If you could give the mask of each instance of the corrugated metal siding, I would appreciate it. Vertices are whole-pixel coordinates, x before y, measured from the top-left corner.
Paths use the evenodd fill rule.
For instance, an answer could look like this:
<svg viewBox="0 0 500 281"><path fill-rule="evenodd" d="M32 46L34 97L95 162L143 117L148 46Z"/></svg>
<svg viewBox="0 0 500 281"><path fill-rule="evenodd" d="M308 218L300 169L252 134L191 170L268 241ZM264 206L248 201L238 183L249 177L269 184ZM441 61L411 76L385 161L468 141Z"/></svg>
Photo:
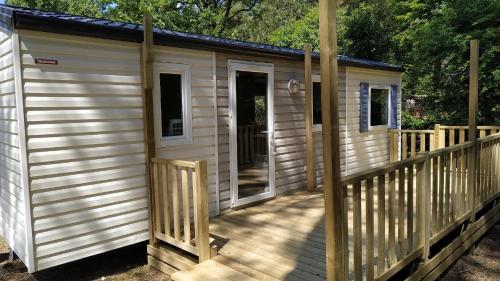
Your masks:
<svg viewBox="0 0 500 281"><path fill-rule="evenodd" d="M20 153L20 141L18 133L18 128L15 91L12 39L11 35L0 31L0 235L5 239L8 244L25 263L27 261L26 244L26 229L25 210L21 172Z"/></svg>
<svg viewBox="0 0 500 281"><path fill-rule="evenodd" d="M220 197L222 211L230 210L229 153L229 128L228 87L228 77L227 60L232 59L263 62L274 64L275 86L274 93L275 97L274 101L276 153L275 157L276 169L276 194L299 188L305 188L306 183L305 164L305 106L304 91L294 97L290 95L287 88L288 80L297 79L301 84L301 88L304 89L304 68L303 63L283 60L276 60L217 53L217 97L218 113L219 155ZM345 116L345 95L343 89L345 89L345 74L345 68L341 67L339 71L339 90L341 91L340 116ZM320 162L322 152L321 147L316 149L317 179L321 180L322 159ZM344 122L341 121L341 132L345 131ZM321 139L315 141L320 147ZM343 163L345 153L341 154ZM346 150L341 147L341 151Z"/></svg>
<svg viewBox="0 0 500 281"><path fill-rule="evenodd" d="M211 52L206 52L195 50L172 48L159 46L155 47L154 62L176 63L189 65L191 72L191 79L192 133L192 144L180 145L165 147L161 147L156 141L156 149L157 156L170 159L193 160L206 160L208 164L209 211L211 216L215 216L217 200L216 195L216 174L215 151L215 127L213 81L213 57Z"/></svg>
<svg viewBox="0 0 500 281"><path fill-rule="evenodd" d="M370 130L364 133L359 133L359 112L360 108L359 101L359 96L360 82L366 82L372 85L382 85L389 86L393 84L399 85L399 89L401 89L400 78L400 74L395 72L372 70L357 68L347 68L347 120L348 128L347 132L348 158L348 173L352 174L374 167L389 163L389 129L380 129ZM398 124L401 124L400 115L401 117L401 90L399 91L398 116Z"/></svg>
<svg viewBox="0 0 500 281"><path fill-rule="evenodd" d="M148 234L146 183L139 47L133 44L25 31L21 31L20 35L27 130L27 143L32 202L36 263L39 270L149 239ZM52 59L59 61L57 65L35 64L35 58Z"/></svg>

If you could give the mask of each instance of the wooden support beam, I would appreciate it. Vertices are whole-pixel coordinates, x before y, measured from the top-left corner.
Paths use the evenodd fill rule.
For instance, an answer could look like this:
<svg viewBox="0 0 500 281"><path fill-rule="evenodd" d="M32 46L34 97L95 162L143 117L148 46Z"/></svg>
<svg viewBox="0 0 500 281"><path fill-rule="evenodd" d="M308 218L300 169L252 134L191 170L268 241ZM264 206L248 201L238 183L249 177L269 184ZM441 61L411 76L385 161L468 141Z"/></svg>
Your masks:
<svg viewBox="0 0 500 281"><path fill-rule="evenodd" d="M199 251L199 261L200 263L211 259L211 250L209 240L209 222L208 199L208 191L207 168L207 161L197 161L195 170L197 174L195 186L195 190L194 198L196 198L195 207L196 216L195 217L197 227L196 240L196 245Z"/></svg>
<svg viewBox="0 0 500 281"><path fill-rule="evenodd" d="M146 160L146 174L150 176L150 161L155 155L155 147L153 115L153 99L152 95L153 87L153 68L152 64L153 60L153 54L152 50L153 46L153 36L152 17L148 14L144 14L143 19L144 30L143 37L143 42L141 48L141 74L143 90L142 96L143 100L143 113L144 131ZM151 194L151 178L147 176L147 189L149 201L148 207L149 209L149 231L150 243L156 244L156 239L154 235L153 223L152 202L153 202Z"/></svg>
<svg viewBox="0 0 500 281"><path fill-rule="evenodd" d="M469 92L469 109L468 132L468 141L476 141L477 127L478 97L478 79L479 57L479 40L471 40L470 45L470 69ZM471 211L470 223L475 222L475 208L476 200L475 196L476 186L476 172L478 147L475 144L471 150L471 154L469 160L469 173L470 177L468 177L468 192L470 205L469 207ZM475 248L474 243L470 249L469 253L474 255Z"/></svg>
<svg viewBox="0 0 500 281"><path fill-rule="evenodd" d="M338 281L343 280L346 276L344 272L344 262L343 258L345 249L344 248L344 242L347 237L347 230L344 223L344 188L341 184L340 155L339 118L338 68L337 55L336 14L336 9L337 1L325 0L320 0L319 4L321 65L321 72L323 140L324 176L325 208L325 232L326 246L327 280L331 281L333 280Z"/></svg>
<svg viewBox="0 0 500 281"><path fill-rule="evenodd" d="M313 96L312 98L313 92L312 71L312 67L311 56L312 48L311 44L307 43L304 46L304 58L305 80L305 109L306 131L306 154L307 162L306 160L307 186L307 190L310 192L314 191L315 183L314 151L313 130Z"/></svg>

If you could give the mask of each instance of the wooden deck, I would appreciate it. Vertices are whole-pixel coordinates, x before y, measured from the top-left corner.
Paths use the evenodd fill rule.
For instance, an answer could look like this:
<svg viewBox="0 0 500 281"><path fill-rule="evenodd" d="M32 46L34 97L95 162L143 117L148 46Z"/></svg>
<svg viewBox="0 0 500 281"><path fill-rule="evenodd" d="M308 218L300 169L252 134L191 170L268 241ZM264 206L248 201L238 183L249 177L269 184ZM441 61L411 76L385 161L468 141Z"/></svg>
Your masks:
<svg viewBox="0 0 500 281"><path fill-rule="evenodd" d="M195 266L191 274L184 273L175 275L174 280L184 281L189 280L206 280L209 267L212 276L219 276L223 280L243 280L239 274L237 279L225 277L234 276L235 272L243 273L250 280L326 280L326 252L324 222L324 194L322 189L317 189L313 192L300 191L290 194L284 195L260 204L225 214L210 220L210 231L219 249L218 255L212 258L211 266L202 264ZM349 244L349 280L353 280L353 249L352 239L353 231L353 226L350 222L348 226ZM353 213L352 204L352 189L347 192L348 217L351 222ZM374 230L375 246L378 247L378 231ZM378 212L377 197L375 193L374 211ZM385 236L388 232L388 224L385 223ZM373 225L378 225L377 215ZM363 272L365 269L365 260L363 256ZM364 184L361 190L366 190ZM389 194L386 193L386 202ZM363 195L362 201L366 202ZM366 221L363 214L362 220ZM204 270L199 269L202 265ZM363 241L363 252L365 246Z"/></svg>
<svg viewBox="0 0 500 281"><path fill-rule="evenodd" d="M218 256L213 260L260 280L326 280L324 225L324 198L322 190L313 193L299 192L286 196L282 196L270 201L223 215L210 221L210 232L219 236L228 238L227 242L221 246Z"/></svg>

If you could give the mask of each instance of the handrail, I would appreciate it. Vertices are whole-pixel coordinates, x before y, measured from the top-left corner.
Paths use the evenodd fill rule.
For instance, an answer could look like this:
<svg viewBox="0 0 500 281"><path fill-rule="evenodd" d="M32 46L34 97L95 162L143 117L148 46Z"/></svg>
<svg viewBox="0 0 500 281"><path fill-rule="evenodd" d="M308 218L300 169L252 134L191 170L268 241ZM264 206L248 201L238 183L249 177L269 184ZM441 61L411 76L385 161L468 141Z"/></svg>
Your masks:
<svg viewBox="0 0 500 281"><path fill-rule="evenodd" d="M436 124L434 130L422 130L400 129L392 129L389 134L390 136L390 161L393 162L413 157L418 153L426 151L432 151L457 144L462 144L467 140L466 136L468 133L468 126L450 125L446 125ZM500 132L500 126L489 125L485 126L477 126L478 138L483 138L486 136L496 134Z"/></svg>
<svg viewBox="0 0 500 281"><path fill-rule="evenodd" d="M424 154L420 154L415 157L392 163L384 166L372 168L368 170L349 175L342 177L341 181L342 185L350 185L356 182L365 180L373 177L383 173L388 173L399 169L403 167L407 167L409 165L419 163L424 161L426 156Z"/></svg>

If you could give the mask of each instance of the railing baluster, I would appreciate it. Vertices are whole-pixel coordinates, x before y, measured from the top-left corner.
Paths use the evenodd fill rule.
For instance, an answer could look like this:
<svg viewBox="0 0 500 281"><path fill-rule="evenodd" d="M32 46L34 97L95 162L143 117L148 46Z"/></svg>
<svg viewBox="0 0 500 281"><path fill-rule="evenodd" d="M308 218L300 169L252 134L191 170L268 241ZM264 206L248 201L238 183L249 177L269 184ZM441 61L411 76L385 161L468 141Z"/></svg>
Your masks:
<svg viewBox="0 0 500 281"><path fill-rule="evenodd" d="M379 175L377 178L377 202L378 230L378 251L377 272L378 275L382 274L385 270L385 175Z"/></svg>
<svg viewBox="0 0 500 281"><path fill-rule="evenodd" d="M464 215L467 211L466 202L467 184L466 177L467 173L466 166L468 154L468 149L462 149L461 154L462 154L461 161L461 183L462 181L461 188L461 199L462 211Z"/></svg>
<svg viewBox="0 0 500 281"><path fill-rule="evenodd" d="M179 204L178 183L178 170L177 166L173 165L172 168L173 168L172 179L172 207L173 211L174 231L174 239L180 241L181 237L180 224L180 211Z"/></svg>
<svg viewBox="0 0 500 281"><path fill-rule="evenodd" d="M159 164L161 165L162 185L163 203L164 223L165 235L170 236L171 236L170 210L169 202L169 198L168 193L169 195L168 182L168 165L169 164L165 163L163 164Z"/></svg>
<svg viewBox="0 0 500 281"><path fill-rule="evenodd" d="M161 202L160 198L159 185L158 180L159 182L158 173L158 165L159 164L155 163L152 165L153 171L153 181L154 193L154 197L155 217L154 215L155 223L155 231L161 232Z"/></svg>
<svg viewBox="0 0 500 281"><path fill-rule="evenodd" d="M402 156L401 158L402 160L407 159L407 152L408 154L407 147L407 133L402 133Z"/></svg>
<svg viewBox="0 0 500 281"><path fill-rule="evenodd" d="M413 241L413 218L414 214L413 201L414 191L413 193L414 179L414 165L412 164L408 166L408 170L407 203L407 226L408 248L408 252L412 252L414 248Z"/></svg>
<svg viewBox="0 0 500 281"><path fill-rule="evenodd" d="M354 247L353 251L354 257L354 281L362 281L362 242L361 209L361 182L358 182L353 185L353 241Z"/></svg>
<svg viewBox="0 0 500 281"><path fill-rule="evenodd" d="M406 172L405 167L399 168L398 181L398 260L401 260L404 256L405 250L404 252L405 234L404 232L405 228L405 186Z"/></svg>
<svg viewBox="0 0 500 281"><path fill-rule="evenodd" d="M396 251L395 246L395 185L396 187L395 180L396 176L394 171L389 172L389 191L388 212L389 230L388 253L388 261L389 267L395 264L396 260L396 256L395 255Z"/></svg>
<svg viewBox="0 0 500 281"><path fill-rule="evenodd" d="M422 152L426 151L426 134L424 133L420 133L420 152Z"/></svg>
<svg viewBox="0 0 500 281"><path fill-rule="evenodd" d="M430 133L429 134L429 150L432 151L436 149L435 134L434 132Z"/></svg>
<svg viewBox="0 0 500 281"><path fill-rule="evenodd" d="M455 195L454 199L456 202L456 216L457 218L461 216L462 212L461 198L462 178L462 172L461 165L463 156L461 150L457 150L455 155L456 161L456 181Z"/></svg>
<svg viewBox="0 0 500 281"><path fill-rule="evenodd" d="M463 144L465 141L465 130L462 128L460 128L459 131L459 144Z"/></svg>
<svg viewBox="0 0 500 281"><path fill-rule="evenodd" d="M416 133L412 132L411 135L411 142L410 146L411 146L410 156L413 157L415 156L416 152Z"/></svg>
<svg viewBox="0 0 500 281"><path fill-rule="evenodd" d="M443 229L444 223L444 204L445 198L444 194L445 186L445 173L446 157L442 154L439 158L439 194L438 201L439 205L438 216L438 230L439 230Z"/></svg>
<svg viewBox="0 0 500 281"><path fill-rule="evenodd" d="M366 273L366 281L374 281L374 200L373 195L374 197L373 186L373 178L366 180L366 242L366 264L367 268Z"/></svg>
<svg viewBox="0 0 500 281"><path fill-rule="evenodd" d="M448 225L450 221L450 185L451 175L450 171L451 167L451 161L450 154L446 154L445 157L446 164L445 183L445 192L444 201L445 199L444 206L444 226Z"/></svg>
<svg viewBox="0 0 500 281"><path fill-rule="evenodd" d="M450 211L450 221L452 222L455 220L456 216L456 186L457 182L456 171L456 152L450 152L449 154L451 159L450 164L451 165L450 170L450 178L451 176L450 183L450 202L451 206Z"/></svg>
<svg viewBox="0 0 500 281"><path fill-rule="evenodd" d="M438 220L438 199L439 171L439 157L436 157L432 159L432 233L434 234L438 232L439 225Z"/></svg>
<svg viewBox="0 0 500 281"><path fill-rule="evenodd" d="M184 241L186 244L190 244L191 240L190 219L190 214L189 193L189 189L188 172L187 168L182 168L181 170L182 192L183 210L184 224L183 228L184 232Z"/></svg>
<svg viewBox="0 0 500 281"><path fill-rule="evenodd" d="M455 145L455 130L454 128L450 128L449 131L449 145L447 146L451 146Z"/></svg>

